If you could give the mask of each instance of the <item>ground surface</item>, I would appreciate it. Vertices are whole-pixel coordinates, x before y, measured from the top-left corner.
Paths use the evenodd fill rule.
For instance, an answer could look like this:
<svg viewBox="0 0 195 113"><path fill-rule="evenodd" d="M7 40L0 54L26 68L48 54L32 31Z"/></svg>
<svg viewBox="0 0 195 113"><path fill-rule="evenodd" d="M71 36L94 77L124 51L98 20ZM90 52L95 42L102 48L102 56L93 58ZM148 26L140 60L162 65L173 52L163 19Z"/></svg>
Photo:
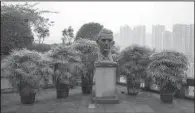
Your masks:
<svg viewBox="0 0 195 113"><path fill-rule="evenodd" d="M47 89L41 92L36 98L36 102L32 105L25 105L21 104L20 100L19 95L15 93L9 94L1 94L1 113L110 113L163 113L194 113L194 102L190 100L179 99L175 98L173 104L167 104L161 103L160 99L159 94L148 92L141 91L137 96L130 96L125 94L119 93L122 91L126 92L126 88L121 86L117 86L120 103L121 104L97 104L96 103L95 108L88 108L91 102L91 96L89 95L85 95L81 94L81 88L76 88L70 91L70 96L66 99L56 99L56 94L55 89Z"/></svg>

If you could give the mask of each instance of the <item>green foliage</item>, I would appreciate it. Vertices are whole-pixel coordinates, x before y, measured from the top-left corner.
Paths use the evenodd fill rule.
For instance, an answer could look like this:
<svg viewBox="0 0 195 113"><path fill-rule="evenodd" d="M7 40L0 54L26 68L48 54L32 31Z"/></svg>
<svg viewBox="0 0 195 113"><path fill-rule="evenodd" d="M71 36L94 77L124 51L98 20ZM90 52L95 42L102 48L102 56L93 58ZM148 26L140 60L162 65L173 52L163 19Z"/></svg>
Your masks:
<svg viewBox="0 0 195 113"><path fill-rule="evenodd" d="M17 48L22 48L28 46L26 45L31 45L34 39L29 25L28 24L23 22L24 21L20 19L22 18L16 17L8 13L4 13L2 14L1 15L1 51L8 52L12 49Z"/></svg>
<svg viewBox="0 0 195 113"><path fill-rule="evenodd" d="M77 81L75 80L79 78L79 73L82 73L82 70L81 70L83 67L82 62L81 64L80 52L75 50L75 49L70 46L58 45L58 46L54 48L47 53L47 55L53 58L52 61L53 66L54 64L54 69L55 73L53 77L54 83L58 82L63 83L70 85L75 85Z"/></svg>
<svg viewBox="0 0 195 113"><path fill-rule="evenodd" d="M184 54L178 52L172 51L161 51L163 52L153 54L150 59L152 60L152 61L148 67L148 73L154 77L157 83L160 87L160 90L164 92L174 92L181 87L183 81L184 82L186 80L187 74L186 75L189 65L189 64L188 60Z"/></svg>
<svg viewBox="0 0 195 113"><path fill-rule="evenodd" d="M20 91L21 89L19 88L24 87L30 87L34 89L40 89L43 84L44 86L43 82L46 83L48 83L49 74L50 76L53 72L52 68L50 66L50 58L45 55L35 51L30 51L26 49L23 49L18 51L16 50L15 50L8 56L2 60L1 65L1 72L3 72L7 75L4 75L10 82L13 87L18 89ZM22 84L26 86L21 86Z"/></svg>
<svg viewBox="0 0 195 113"><path fill-rule="evenodd" d="M68 28L69 29L64 29L62 32L63 37L62 40L64 45L65 43L65 42L69 44L74 41L74 32L73 34L74 30L70 25Z"/></svg>
<svg viewBox="0 0 195 113"><path fill-rule="evenodd" d="M113 59L116 63L118 61L120 54L120 47L116 45L114 45L111 49L111 54L113 55Z"/></svg>
<svg viewBox="0 0 195 113"><path fill-rule="evenodd" d="M125 75L124 76L127 80L128 81L132 80L134 81L142 79L146 79L147 78L147 74L146 71L147 67L150 62L149 57L153 51L146 47L142 47L137 45L132 45L123 50L120 54L118 62L119 64L119 68L121 75Z"/></svg>
<svg viewBox="0 0 195 113"><path fill-rule="evenodd" d="M52 47L48 44L41 44L33 43L31 46L27 47L27 49L32 50L34 50L40 52L46 52L50 50L51 48Z"/></svg>
<svg viewBox="0 0 195 113"><path fill-rule="evenodd" d="M47 27L48 28L40 27L41 26L37 27L34 31L35 31L39 34L37 34L39 42L39 44L45 42L44 41L46 36L47 38L50 34L49 33L49 28ZM42 42L41 41L42 39Z"/></svg>
<svg viewBox="0 0 195 113"><path fill-rule="evenodd" d="M40 10L35 8L35 7L37 4L38 3L34 4L31 5L27 3L23 4L19 4L13 5L3 4L1 7L1 48L8 48L8 50L16 48L22 48L32 44L33 40L34 40L33 37L31 29L34 28L34 31L41 35L45 33L45 31L48 31L49 26L51 26L53 22L49 21L49 19L42 16L41 15L45 13L53 13L49 11Z"/></svg>
<svg viewBox="0 0 195 113"><path fill-rule="evenodd" d="M96 60L98 55L98 51L99 49L95 41L88 40L86 39L80 39L76 41L70 46L78 51L82 52L81 53L82 64L84 65L84 68L82 68L84 73L82 75L83 78L87 80L86 81L90 83L91 85L94 73L93 72L95 68L94 64Z"/></svg>
<svg viewBox="0 0 195 113"><path fill-rule="evenodd" d="M91 40L96 40L96 38L100 31L103 27L104 26L98 23L90 22L92 23L87 23L82 26L79 30L76 35L76 40L80 39L81 38L85 38Z"/></svg>

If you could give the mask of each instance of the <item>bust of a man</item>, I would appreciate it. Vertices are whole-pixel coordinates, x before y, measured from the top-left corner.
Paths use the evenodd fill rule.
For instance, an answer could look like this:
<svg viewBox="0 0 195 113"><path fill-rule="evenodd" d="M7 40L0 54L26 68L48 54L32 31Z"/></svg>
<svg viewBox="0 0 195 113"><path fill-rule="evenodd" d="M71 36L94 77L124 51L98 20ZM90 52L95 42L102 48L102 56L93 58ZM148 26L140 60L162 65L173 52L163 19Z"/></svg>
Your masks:
<svg viewBox="0 0 195 113"><path fill-rule="evenodd" d="M111 53L110 54L111 49L113 46L115 42L113 40L113 33L112 31L105 28L103 28L99 33L97 37L97 41L96 39L97 45L98 45L100 50L98 58L98 61L113 61L113 59Z"/></svg>

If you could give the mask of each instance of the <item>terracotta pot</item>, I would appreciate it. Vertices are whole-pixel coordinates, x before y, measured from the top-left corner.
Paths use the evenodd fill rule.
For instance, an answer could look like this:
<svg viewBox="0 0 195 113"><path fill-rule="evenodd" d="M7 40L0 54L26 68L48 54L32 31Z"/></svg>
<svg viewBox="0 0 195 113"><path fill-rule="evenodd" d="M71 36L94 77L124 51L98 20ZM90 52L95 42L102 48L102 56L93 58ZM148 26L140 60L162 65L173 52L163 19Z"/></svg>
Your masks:
<svg viewBox="0 0 195 113"><path fill-rule="evenodd" d="M57 85L56 83L56 89L57 99L66 98L69 96L69 88L67 84L58 83Z"/></svg>
<svg viewBox="0 0 195 113"><path fill-rule="evenodd" d="M163 102L168 103L172 103L174 98L174 93L160 93L160 100Z"/></svg>
<svg viewBox="0 0 195 113"><path fill-rule="evenodd" d="M35 102L35 98L36 94L33 90L34 89L28 88L22 88L24 89L20 90L19 94L20 92L20 96L21 102L23 104L33 104Z"/></svg>
<svg viewBox="0 0 195 113"><path fill-rule="evenodd" d="M92 92L92 86L82 86L82 93L85 94L91 94Z"/></svg>
<svg viewBox="0 0 195 113"><path fill-rule="evenodd" d="M67 98L69 95L69 89L68 91L66 90L56 90L57 95L57 99Z"/></svg>
<svg viewBox="0 0 195 113"><path fill-rule="evenodd" d="M136 83L133 87L132 84L127 84L127 90L129 95L131 95L136 96L139 92L141 82L140 84L140 82L136 82Z"/></svg>
<svg viewBox="0 0 195 113"><path fill-rule="evenodd" d="M175 95L173 95L177 98L184 98L187 91L188 91L188 87L186 86L182 86L180 90L176 91Z"/></svg>
<svg viewBox="0 0 195 113"><path fill-rule="evenodd" d="M151 87L151 86L147 84L147 85L144 86L144 90L149 91Z"/></svg>

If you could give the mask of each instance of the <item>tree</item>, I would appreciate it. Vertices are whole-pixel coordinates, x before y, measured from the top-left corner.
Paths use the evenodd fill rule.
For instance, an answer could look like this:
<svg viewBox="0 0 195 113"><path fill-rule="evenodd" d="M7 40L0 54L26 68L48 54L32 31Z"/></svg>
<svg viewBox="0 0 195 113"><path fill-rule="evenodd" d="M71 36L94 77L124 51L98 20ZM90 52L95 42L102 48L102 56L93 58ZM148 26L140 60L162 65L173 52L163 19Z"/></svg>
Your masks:
<svg viewBox="0 0 195 113"><path fill-rule="evenodd" d="M35 30L38 34L37 33L39 44L44 42L46 36L47 38L49 35L49 29L47 28L41 27L37 27ZM42 41L41 42L41 40L42 40Z"/></svg>
<svg viewBox="0 0 195 113"><path fill-rule="evenodd" d="M98 23L90 22L92 23L87 23L82 26L79 30L76 35L76 40L78 40L80 38L85 38L91 40L96 40L96 38L100 31L103 27L104 26Z"/></svg>
<svg viewBox="0 0 195 113"><path fill-rule="evenodd" d="M37 9L34 7L38 4L37 3L33 4L24 3L26 4L20 4L12 5L3 4L1 7L1 50L2 48L6 48L9 50L16 48L22 48L27 46L33 42L34 38L33 39L32 29L39 34L45 33L45 30L36 30L43 27L46 28L52 25L53 22L49 20L49 19L42 16L41 15L45 13L55 13L57 12L46 11Z"/></svg>
<svg viewBox="0 0 195 113"><path fill-rule="evenodd" d="M69 43L73 42L74 38L74 32L73 34L74 31L72 27L70 26L69 25L68 29L64 29L62 32L63 37L62 40L63 44L68 43L66 44L71 44Z"/></svg>
<svg viewBox="0 0 195 113"><path fill-rule="evenodd" d="M5 13L6 14L1 14L1 51L5 52L9 52L11 49L16 48L22 48L28 45L31 45L34 39L30 28L28 24L23 22L21 19L22 18L15 17L9 14Z"/></svg>

